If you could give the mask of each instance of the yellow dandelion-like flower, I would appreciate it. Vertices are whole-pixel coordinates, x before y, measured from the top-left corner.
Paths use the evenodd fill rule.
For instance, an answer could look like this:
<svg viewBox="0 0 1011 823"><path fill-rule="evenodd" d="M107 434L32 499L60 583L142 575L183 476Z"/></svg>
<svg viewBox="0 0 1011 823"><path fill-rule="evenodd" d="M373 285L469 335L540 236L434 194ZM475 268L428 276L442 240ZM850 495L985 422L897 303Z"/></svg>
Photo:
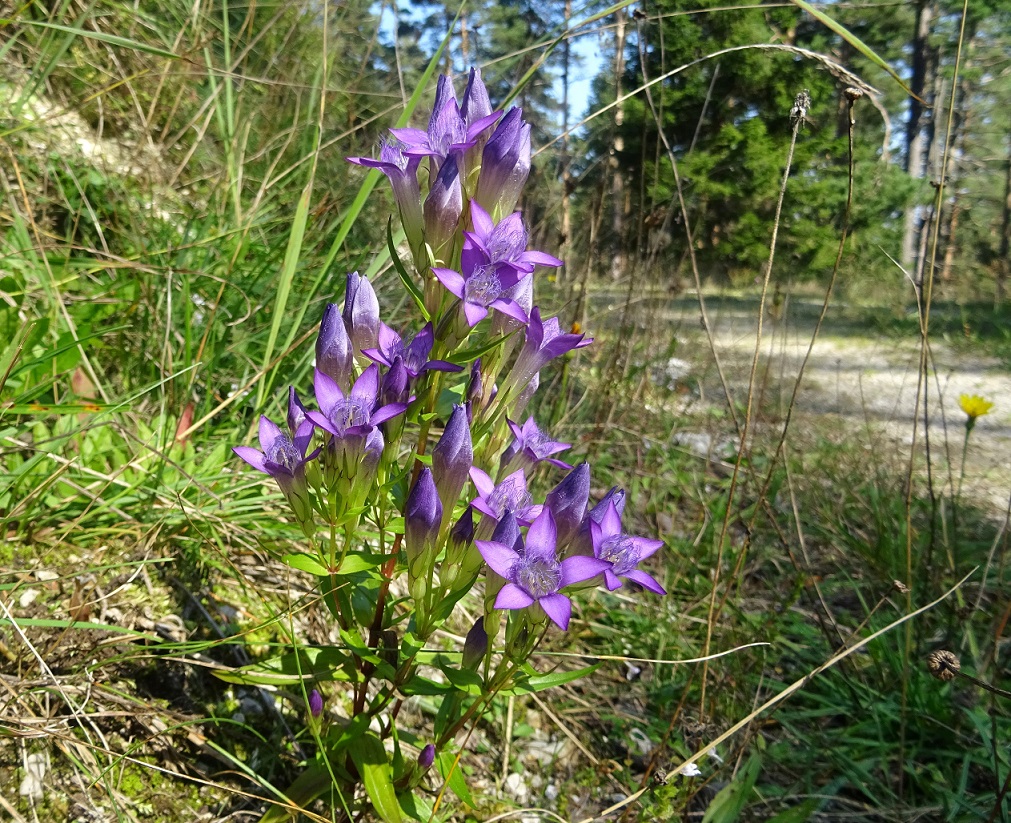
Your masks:
<svg viewBox="0 0 1011 823"><path fill-rule="evenodd" d="M995 404L981 396L962 394L959 400L961 409L968 417L970 422L975 422L976 418L987 414L993 409Z"/></svg>

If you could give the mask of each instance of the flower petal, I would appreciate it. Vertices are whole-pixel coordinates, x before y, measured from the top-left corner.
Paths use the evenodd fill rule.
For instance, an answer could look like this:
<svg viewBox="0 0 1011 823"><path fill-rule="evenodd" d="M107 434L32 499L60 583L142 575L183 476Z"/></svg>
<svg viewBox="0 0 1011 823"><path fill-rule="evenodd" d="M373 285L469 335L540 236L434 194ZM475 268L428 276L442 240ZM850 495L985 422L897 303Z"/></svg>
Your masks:
<svg viewBox="0 0 1011 823"><path fill-rule="evenodd" d="M500 591L495 601L494 608L499 609L508 609L512 610L526 608L534 603L534 599L529 594L516 584L512 583L507 583Z"/></svg>
<svg viewBox="0 0 1011 823"><path fill-rule="evenodd" d="M317 402L324 415L328 415L335 405L345 399L343 393L335 381L327 375L317 369L314 372L314 391Z"/></svg>
<svg viewBox="0 0 1011 823"><path fill-rule="evenodd" d="M232 449L234 453L254 468L266 474L270 473L265 465L265 455L260 451L248 446L237 446Z"/></svg>
<svg viewBox="0 0 1011 823"><path fill-rule="evenodd" d="M666 590L649 574L641 570L635 569L625 574L626 579L630 580L640 585L646 589L660 595L667 595Z"/></svg>
<svg viewBox="0 0 1011 823"><path fill-rule="evenodd" d="M538 600L539 604L550 619L563 631L567 630L571 614L571 603L569 599L563 595L557 593L544 596Z"/></svg>
<svg viewBox="0 0 1011 823"><path fill-rule="evenodd" d="M560 587L563 587L588 580L610 569L610 564L605 561L581 555L575 555L562 561Z"/></svg>
<svg viewBox="0 0 1011 823"><path fill-rule="evenodd" d="M359 377L354 384L350 393L352 397L362 400L370 412L376 401L379 389L379 368L376 363L372 363Z"/></svg>
<svg viewBox="0 0 1011 823"><path fill-rule="evenodd" d="M609 569L604 571L605 586L609 591L613 591L621 587L622 584L620 579Z"/></svg>
<svg viewBox="0 0 1011 823"><path fill-rule="evenodd" d="M528 531L525 545L527 555L545 558L550 561L555 561L556 555L557 530L553 514L546 506L532 522Z"/></svg>
<svg viewBox="0 0 1011 823"><path fill-rule="evenodd" d="M495 490L495 483L489 475L478 467L474 466L468 471L471 479L478 491L481 498L486 498Z"/></svg>
<svg viewBox="0 0 1011 823"><path fill-rule="evenodd" d="M430 270L445 287L448 291L457 297L463 299L466 285L464 278L461 274L453 270L439 267L434 267Z"/></svg>
<svg viewBox="0 0 1011 823"><path fill-rule="evenodd" d="M519 559L519 554L512 548L498 542L478 540L474 542L480 553L490 568L506 580L511 580L512 569Z"/></svg>

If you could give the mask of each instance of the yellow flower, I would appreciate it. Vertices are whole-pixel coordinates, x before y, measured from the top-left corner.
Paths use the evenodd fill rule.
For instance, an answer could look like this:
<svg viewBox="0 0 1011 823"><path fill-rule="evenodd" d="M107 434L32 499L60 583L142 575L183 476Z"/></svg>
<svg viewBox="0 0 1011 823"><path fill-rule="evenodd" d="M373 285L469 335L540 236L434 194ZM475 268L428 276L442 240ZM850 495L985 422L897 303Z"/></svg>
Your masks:
<svg viewBox="0 0 1011 823"><path fill-rule="evenodd" d="M977 418L987 414L993 409L995 404L978 395L972 395L962 394L959 399L961 409L968 417L970 422L974 423Z"/></svg>

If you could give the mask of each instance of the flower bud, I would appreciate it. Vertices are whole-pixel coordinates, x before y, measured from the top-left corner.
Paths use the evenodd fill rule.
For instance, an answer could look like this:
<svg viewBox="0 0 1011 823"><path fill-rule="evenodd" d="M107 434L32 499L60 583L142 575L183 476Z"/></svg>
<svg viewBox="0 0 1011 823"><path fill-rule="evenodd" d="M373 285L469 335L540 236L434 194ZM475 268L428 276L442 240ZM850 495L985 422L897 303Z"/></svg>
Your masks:
<svg viewBox="0 0 1011 823"><path fill-rule="evenodd" d="M484 627L484 618L480 616L466 636L462 657L462 665L463 669L476 670L488 650L489 639Z"/></svg>
<svg viewBox="0 0 1011 823"><path fill-rule="evenodd" d="M322 696L318 690L312 689L308 697L308 706L310 714L313 719L319 719L323 712L324 702Z"/></svg>
<svg viewBox="0 0 1011 823"><path fill-rule="evenodd" d="M469 477L469 472L473 464L473 448L466 407L459 405L455 405L442 436L432 452L432 473L441 498L444 517L449 518Z"/></svg>
<svg viewBox="0 0 1011 823"><path fill-rule="evenodd" d="M530 171L531 153L530 125L522 121L522 109L514 107L506 113L485 145L476 197L477 201L496 222L512 213Z"/></svg>
<svg viewBox="0 0 1011 823"><path fill-rule="evenodd" d="M443 163L424 203L425 240L432 252L433 260L437 263L447 264L451 260L452 242L455 238L463 208L463 194L458 165L454 156L449 156Z"/></svg>
<svg viewBox="0 0 1011 823"><path fill-rule="evenodd" d="M408 496L405 511L405 542L410 578L420 577L424 564L419 562L433 546L438 535L443 513L443 509L430 468L426 467L422 468Z"/></svg>
<svg viewBox="0 0 1011 823"><path fill-rule="evenodd" d="M352 343L355 355L360 355L363 349L375 348L377 345L380 320L379 302L374 289L366 277L362 277L356 272L351 272L347 276L345 303L342 315L343 323Z"/></svg>
<svg viewBox="0 0 1011 823"><path fill-rule="evenodd" d="M434 763L436 751L434 745L430 743L425 746L419 754L417 763L420 769L424 770L428 770Z"/></svg>
<svg viewBox="0 0 1011 823"><path fill-rule="evenodd" d="M316 343L316 369L330 378L346 394L350 388L353 354L352 345L337 307L335 303L328 303L324 313Z"/></svg>
<svg viewBox="0 0 1011 823"><path fill-rule="evenodd" d="M459 550L465 549L473 542L475 533L474 517L473 516L474 511L472 506L468 505L463 514L452 528L450 532L450 538L454 549Z"/></svg>
<svg viewBox="0 0 1011 823"><path fill-rule="evenodd" d="M472 410L468 421L472 423L473 409L476 409L479 414L482 408L483 394L483 385L481 359L477 358L472 365L466 395L466 400L468 405Z"/></svg>
<svg viewBox="0 0 1011 823"><path fill-rule="evenodd" d="M546 495L545 504L551 511L554 517L557 531L556 545L561 551L578 531L586 513L590 487L590 468L588 462L583 462L575 468L551 491Z"/></svg>

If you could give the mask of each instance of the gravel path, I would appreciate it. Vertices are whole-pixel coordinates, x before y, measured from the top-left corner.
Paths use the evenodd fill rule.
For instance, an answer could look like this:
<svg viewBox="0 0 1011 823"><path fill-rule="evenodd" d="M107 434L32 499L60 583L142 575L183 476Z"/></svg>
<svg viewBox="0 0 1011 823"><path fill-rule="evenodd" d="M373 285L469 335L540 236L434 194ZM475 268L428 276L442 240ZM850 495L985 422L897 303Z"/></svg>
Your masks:
<svg viewBox="0 0 1011 823"><path fill-rule="evenodd" d="M860 438L869 425L894 447L896 457L908 455L916 412L919 342L876 335L849 322L834 320L831 312L807 363L792 425L799 428L836 425ZM992 412L978 420L971 437L963 495L978 494L1001 514L1007 509L1011 480L1011 373L996 360L957 352L942 341L932 343L932 361L928 393L930 437L935 470L946 473L949 457L958 476L966 417L959 407L960 394L979 394L996 404ZM763 325L762 356L759 366L760 384L764 376L764 409L773 412L786 409L802 360L807 352L820 304L795 302L779 323L768 317ZM745 400L756 335L757 300L706 300L717 352L738 403ZM696 297L690 295L667 304L661 312L662 322L680 342L668 372L674 375L688 367L701 380L703 395L714 400L723 395L709 344L701 328ZM922 404L917 437L921 454L923 445Z"/></svg>

